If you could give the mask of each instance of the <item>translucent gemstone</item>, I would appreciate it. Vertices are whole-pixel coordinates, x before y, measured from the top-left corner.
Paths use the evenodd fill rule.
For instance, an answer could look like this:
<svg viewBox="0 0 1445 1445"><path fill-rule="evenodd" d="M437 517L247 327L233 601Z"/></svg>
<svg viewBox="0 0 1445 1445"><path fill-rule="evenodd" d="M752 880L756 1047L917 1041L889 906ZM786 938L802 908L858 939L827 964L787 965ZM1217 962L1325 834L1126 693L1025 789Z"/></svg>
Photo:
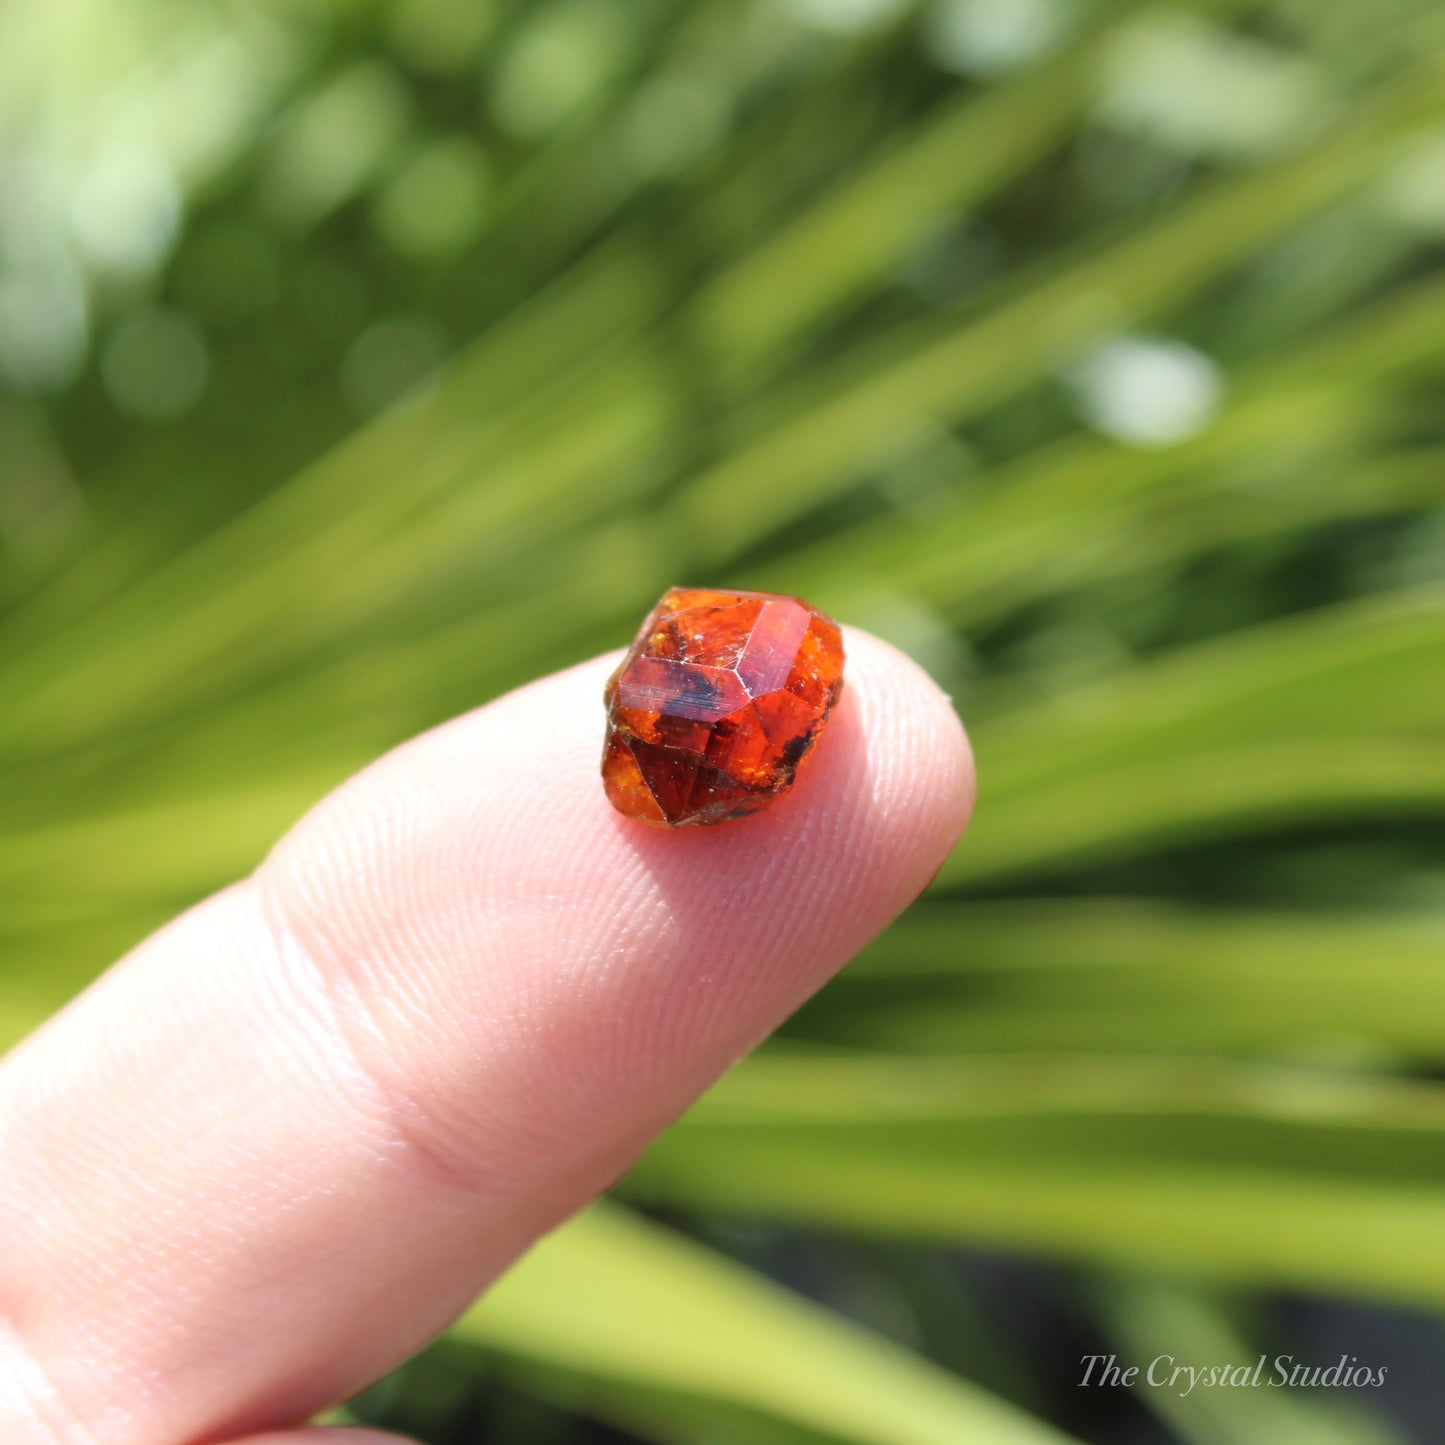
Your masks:
<svg viewBox="0 0 1445 1445"><path fill-rule="evenodd" d="M661 826L706 825L760 811L789 789L841 689L844 655L840 630L832 620L795 597L765 593L672 588L649 615L604 691L609 724L601 769L607 796L621 813Z"/></svg>

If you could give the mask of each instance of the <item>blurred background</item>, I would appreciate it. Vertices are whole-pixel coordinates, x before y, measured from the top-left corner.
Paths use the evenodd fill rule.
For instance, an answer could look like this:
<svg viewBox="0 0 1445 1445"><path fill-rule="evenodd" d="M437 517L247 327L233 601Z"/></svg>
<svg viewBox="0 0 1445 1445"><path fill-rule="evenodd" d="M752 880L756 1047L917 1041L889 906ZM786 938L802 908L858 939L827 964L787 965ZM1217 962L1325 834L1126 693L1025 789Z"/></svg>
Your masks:
<svg viewBox="0 0 1445 1445"><path fill-rule="evenodd" d="M976 826L923 901L660 1143L608 1201L547 1243L441 1343L348 1408L437 1445L725 1445L1368 1444L1438 1440L1445 1409L1445 269L1445 7L1419 0L233 0L0 0L0 1045L13 1042L161 919L244 870L326 788L397 740L537 674L622 642L668 583L784 589L894 641L932 670L971 726L982 779ZM1390 1371L1380 1389L1080 1389L1083 1356L1114 1351L1124 1361L1357 1363Z"/></svg>

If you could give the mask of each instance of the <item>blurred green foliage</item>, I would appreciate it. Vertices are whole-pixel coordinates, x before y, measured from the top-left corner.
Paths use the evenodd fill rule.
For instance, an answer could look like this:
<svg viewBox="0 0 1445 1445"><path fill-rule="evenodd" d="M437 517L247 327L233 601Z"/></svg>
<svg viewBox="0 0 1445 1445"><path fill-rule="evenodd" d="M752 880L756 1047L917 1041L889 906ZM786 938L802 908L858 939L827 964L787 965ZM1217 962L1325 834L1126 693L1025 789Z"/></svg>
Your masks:
<svg viewBox="0 0 1445 1445"><path fill-rule="evenodd" d="M913 652L954 696L973 733L983 785L976 826L923 902L656 1147L610 1203L548 1241L436 1350L356 1407L447 1440L469 1438L468 1390L491 1381L493 1439L570 1440L581 1415L660 1442L1041 1442L1065 1437L960 1379L960 1369L1056 1420L1048 1383L1001 1355L939 1250L998 1246L1089 1266L1097 1340L1148 1352L1161 1331L1199 1351L1252 1357L1267 1341L1233 1306L1278 1285L1439 1310L1445 1303L1445 889L1439 831L1445 808L1445 14L1428 0L541 0L7 0L0 19L0 1032L10 1042L174 909L241 872L323 790L396 740L530 676L618 643L665 584L742 584L795 592ZM1156 1401L1169 1440L1360 1442L1403 1438L1375 1406L1233 1391L1229 1400ZM861 1326L767 1279L774 1239L855 1240L815 1292Z"/></svg>

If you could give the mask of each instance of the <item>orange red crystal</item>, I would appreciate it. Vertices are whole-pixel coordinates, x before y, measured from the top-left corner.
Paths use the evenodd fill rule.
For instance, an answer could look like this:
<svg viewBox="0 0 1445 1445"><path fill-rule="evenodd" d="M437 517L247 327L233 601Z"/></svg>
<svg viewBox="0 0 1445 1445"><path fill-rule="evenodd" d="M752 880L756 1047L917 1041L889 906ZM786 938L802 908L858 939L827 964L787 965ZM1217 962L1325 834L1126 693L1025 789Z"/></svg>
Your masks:
<svg viewBox="0 0 1445 1445"><path fill-rule="evenodd" d="M841 690L844 653L838 625L797 597L756 592L671 588L648 616L627 654L605 686L608 728L601 769L608 798L621 813L661 826L707 825L758 812L787 791Z"/></svg>

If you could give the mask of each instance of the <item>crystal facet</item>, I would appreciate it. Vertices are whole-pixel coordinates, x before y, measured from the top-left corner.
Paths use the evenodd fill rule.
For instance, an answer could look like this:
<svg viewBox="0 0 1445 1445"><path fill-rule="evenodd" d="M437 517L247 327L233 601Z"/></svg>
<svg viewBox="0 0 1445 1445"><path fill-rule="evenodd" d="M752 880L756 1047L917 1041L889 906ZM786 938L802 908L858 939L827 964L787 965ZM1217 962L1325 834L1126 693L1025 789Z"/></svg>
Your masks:
<svg viewBox="0 0 1445 1445"><path fill-rule="evenodd" d="M832 620L796 597L756 592L671 588L652 611L604 691L609 724L601 769L608 798L621 813L661 826L707 825L758 812L788 790L841 690L844 658L840 629Z"/></svg>

